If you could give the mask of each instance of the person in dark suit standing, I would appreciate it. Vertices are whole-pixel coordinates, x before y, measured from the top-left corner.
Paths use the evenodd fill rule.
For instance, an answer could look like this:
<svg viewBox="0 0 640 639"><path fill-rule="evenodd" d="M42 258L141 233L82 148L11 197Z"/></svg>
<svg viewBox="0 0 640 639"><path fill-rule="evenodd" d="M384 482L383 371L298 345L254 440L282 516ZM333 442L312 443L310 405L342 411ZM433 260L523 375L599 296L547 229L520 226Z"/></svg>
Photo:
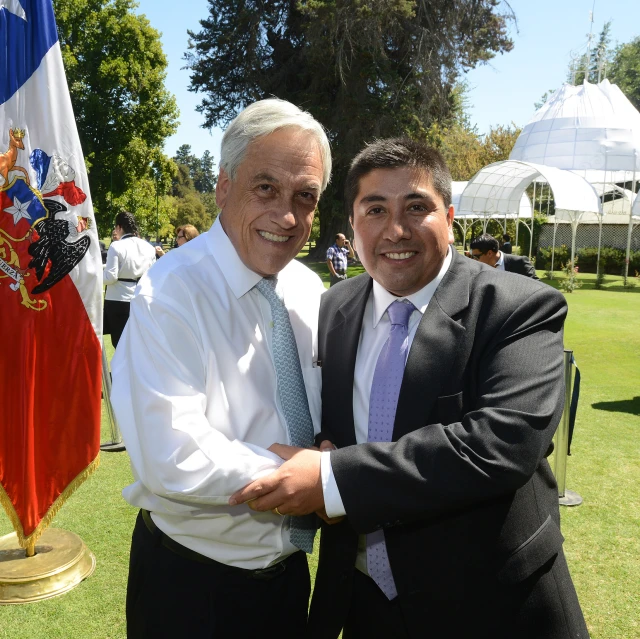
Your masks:
<svg viewBox="0 0 640 639"><path fill-rule="evenodd" d="M346 182L346 201L354 230L354 243L367 272L323 294L319 324L319 361L323 374L323 408L320 452L275 445L270 449L287 460L278 470L231 496L231 505L249 501L255 510L275 509L283 515L318 512L325 521L308 629L311 639L345 638L584 639L589 636L562 550L557 487L545 457L562 412L563 323L568 309L562 295L541 283L503 274L460 256L452 247L451 175L438 152L412 140L380 140L366 147L353 161Z"/></svg>
<svg viewBox="0 0 640 639"><path fill-rule="evenodd" d="M496 238L488 234L484 234L470 242L471 257L498 270L516 273L534 279L539 279L536 274L535 269L527 257L507 254L503 251L499 250L499 244Z"/></svg>
<svg viewBox="0 0 640 639"><path fill-rule="evenodd" d="M501 249L501 250L504 254L511 255L512 253L512 248L511 239L509 235L505 233L503 236L503 243Z"/></svg>

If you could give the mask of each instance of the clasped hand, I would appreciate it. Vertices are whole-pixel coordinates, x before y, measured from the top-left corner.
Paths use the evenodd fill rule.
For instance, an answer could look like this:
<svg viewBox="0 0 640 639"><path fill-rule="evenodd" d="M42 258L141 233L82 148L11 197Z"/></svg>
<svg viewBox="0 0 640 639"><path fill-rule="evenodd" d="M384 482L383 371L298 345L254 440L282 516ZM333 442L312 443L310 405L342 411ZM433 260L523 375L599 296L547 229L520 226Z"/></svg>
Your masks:
<svg viewBox="0 0 640 639"><path fill-rule="evenodd" d="M330 518L326 515L322 486L320 465L321 451L332 450L335 446L330 442L324 441L319 448L306 449L280 444L274 444L268 449L286 461L278 469L267 476L253 482L231 496L229 502L232 506L246 503L254 510L263 512L270 510L282 515L300 516L315 513L328 523L332 524L341 521L344 517Z"/></svg>

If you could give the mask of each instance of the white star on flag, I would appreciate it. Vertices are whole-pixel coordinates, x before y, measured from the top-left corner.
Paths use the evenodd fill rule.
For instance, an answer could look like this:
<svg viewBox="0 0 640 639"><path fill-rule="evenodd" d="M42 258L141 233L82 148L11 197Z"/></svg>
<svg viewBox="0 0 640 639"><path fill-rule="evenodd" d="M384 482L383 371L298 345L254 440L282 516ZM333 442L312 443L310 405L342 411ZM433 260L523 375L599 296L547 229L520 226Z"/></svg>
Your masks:
<svg viewBox="0 0 640 639"><path fill-rule="evenodd" d="M0 0L0 10L5 9L9 12L26 21L27 21L26 15L24 10L22 6L18 0Z"/></svg>
<svg viewBox="0 0 640 639"><path fill-rule="evenodd" d="M16 196L13 201L15 205L3 210L12 215L13 215L14 225L17 225L20 220L24 218L30 220L32 219L28 211L28 207L31 202L23 203L20 202ZM4 0L0 0L1 3Z"/></svg>

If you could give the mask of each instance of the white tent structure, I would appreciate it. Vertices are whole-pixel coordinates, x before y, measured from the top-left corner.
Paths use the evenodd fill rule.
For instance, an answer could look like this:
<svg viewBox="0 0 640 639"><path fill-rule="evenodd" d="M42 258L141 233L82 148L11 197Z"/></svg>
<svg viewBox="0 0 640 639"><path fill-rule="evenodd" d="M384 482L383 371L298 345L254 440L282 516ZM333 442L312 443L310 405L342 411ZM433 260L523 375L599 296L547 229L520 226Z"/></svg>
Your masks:
<svg viewBox="0 0 640 639"><path fill-rule="evenodd" d="M459 207L460 215L482 215L486 217L507 214L518 214L522 196L530 184L547 183L555 199L556 219L568 220L572 225L572 240L571 263L573 269L575 246L575 234L577 226L584 215L602 215L601 202L594 188L582 177L574 173L547 166L525 162L509 160L495 163L483 168L469 181L460 198ZM531 233L529 257L531 256L532 236Z"/></svg>
<svg viewBox="0 0 640 639"><path fill-rule="evenodd" d="M549 101L537 111L521 133L509 159L535 163L575 172L595 185L607 185L610 189L615 183L632 182L631 196L636 192L636 182L640 175L640 115L618 87L605 80L597 84L585 83L579 86L565 85L555 92ZM633 224L633 217L627 213L628 227L627 258L628 262ZM616 208L604 206L605 215Z"/></svg>
<svg viewBox="0 0 640 639"><path fill-rule="evenodd" d="M472 212L463 212L460 208L460 199L464 190L468 184L468 181L452 181L452 203L455 212L454 221L458 226L462 232L463 240L463 250L466 250L466 238L467 232L475 223L480 221L482 224L483 232L487 232L487 227L489 220L493 219L499 222L506 234L506 221L512 219L516 219L516 245L517 243L518 221L523 221L528 228L532 225L533 211L531 202L526 193L522 193L519 209L514 213L494 214L496 215Z"/></svg>

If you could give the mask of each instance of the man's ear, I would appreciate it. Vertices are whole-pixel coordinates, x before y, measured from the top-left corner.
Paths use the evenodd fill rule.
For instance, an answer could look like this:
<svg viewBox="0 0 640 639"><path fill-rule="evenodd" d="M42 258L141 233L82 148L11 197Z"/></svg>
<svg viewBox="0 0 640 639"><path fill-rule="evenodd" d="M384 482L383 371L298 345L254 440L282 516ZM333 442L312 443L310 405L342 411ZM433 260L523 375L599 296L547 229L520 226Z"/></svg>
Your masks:
<svg viewBox="0 0 640 639"><path fill-rule="evenodd" d="M219 209L223 211L231 184L231 180L226 171L221 167L216 186L216 202Z"/></svg>
<svg viewBox="0 0 640 639"><path fill-rule="evenodd" d="M449 243L452 244L454 243L453 223L455 211L453 205L450 205L447 214L447 223L449 231Z"/></svg>

